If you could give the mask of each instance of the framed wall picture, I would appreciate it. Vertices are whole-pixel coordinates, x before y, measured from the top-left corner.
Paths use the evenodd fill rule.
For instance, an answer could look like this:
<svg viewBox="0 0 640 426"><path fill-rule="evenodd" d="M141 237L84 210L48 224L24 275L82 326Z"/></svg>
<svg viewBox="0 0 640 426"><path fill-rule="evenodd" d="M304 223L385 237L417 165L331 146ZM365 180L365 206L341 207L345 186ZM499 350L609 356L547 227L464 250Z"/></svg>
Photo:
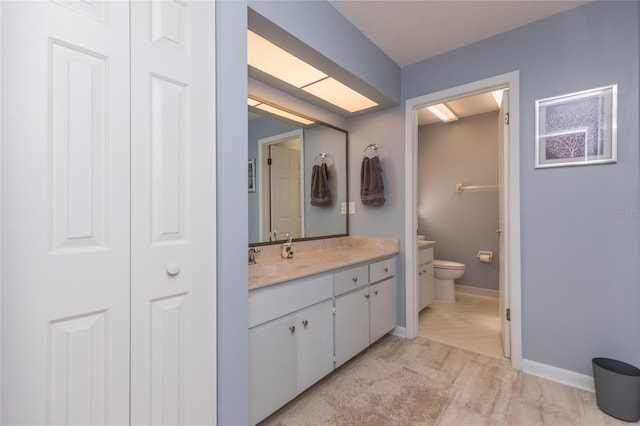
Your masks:
<svg viewBox="0 0 640 426"><path fill-rule="evenodd" d="M256 179L255 170L256 160L251 158L248 162L248 192L256 192Z"/></svg>
<svg viewBox="0 0 640 426"><path fill-rule="evenodd" d="M535 167L540 168L608 163L617 162L617 84L605 87L544 99L536 101L535 109L536 127L536 144Z"/></svg>

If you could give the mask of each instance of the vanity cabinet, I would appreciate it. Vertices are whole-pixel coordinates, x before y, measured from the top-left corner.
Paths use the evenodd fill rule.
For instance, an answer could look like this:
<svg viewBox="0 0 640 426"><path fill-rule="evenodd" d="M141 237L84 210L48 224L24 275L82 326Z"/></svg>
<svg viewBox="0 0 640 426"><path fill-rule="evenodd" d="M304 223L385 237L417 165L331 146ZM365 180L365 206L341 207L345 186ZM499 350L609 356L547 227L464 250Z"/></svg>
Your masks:
<svg viewBox="0 0 640 426"><path fill-rule="evenodd" d="M435 290L434 285L433 253L433 246L419 250L418 255L417 277L416 277L418 301L418 311L420 311L426 307L434 301Z"/></svg>
<svg viewBox="0 0 640 426"><path fill-rule="evenodd" d="M309 387L393 329L396 323L396 299L395 256L372 262L349 267L333 272L329 272L252 290L249 294L249 357L250 419L252 425L258 423L287 403Z"/></svg>
<svg viewBox="0 0 640 426"><path fill-rule="evenodd" d="M395 256L374 263L353 268L334 274L335 310L335 345L336 367L341 365L394 328L396 324L396 305ZM352 282L364 282L347 294L340 293L349 281L350 277ZM362 274L369 279L362 280ZM353 279L358 276L358 280Z"/></svg>
<svg viewBox="0 0 640 426"><path fill-rule="evenodd" d="M250 304L249 357L250 420L252 424L256 424L278 409L333 370L333 316L332 277L329 275L293 281L251 292L249 298Z"/></svg>

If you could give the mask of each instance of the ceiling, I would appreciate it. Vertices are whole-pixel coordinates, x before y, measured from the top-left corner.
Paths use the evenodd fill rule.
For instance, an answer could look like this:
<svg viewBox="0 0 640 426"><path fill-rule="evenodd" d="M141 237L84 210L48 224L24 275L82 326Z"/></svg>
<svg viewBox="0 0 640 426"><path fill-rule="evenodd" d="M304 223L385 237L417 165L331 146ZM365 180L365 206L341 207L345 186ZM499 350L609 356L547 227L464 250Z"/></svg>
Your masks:
<svg viewBox="0 0 640 426"><path fill-rule="evenodd" d="M589 1L567 0L563 1L551 0L505 0L501 1L471 0L327 0L332 6L401 67L453 50L584 4Z"/></svg>
<svg viewBox="0 0 640 426"><path fill-rule="evenodd" d="M568 0L564 1L550 0L504 0L500 1L480 0L327 0L331 5L395 62L402 67L448 52L584 4L589 1ZM499 109L490 93L487 93L445 103L460 118L497 110ZM418 111L418 124L423 125L441 122L427 108Z"/></svg>

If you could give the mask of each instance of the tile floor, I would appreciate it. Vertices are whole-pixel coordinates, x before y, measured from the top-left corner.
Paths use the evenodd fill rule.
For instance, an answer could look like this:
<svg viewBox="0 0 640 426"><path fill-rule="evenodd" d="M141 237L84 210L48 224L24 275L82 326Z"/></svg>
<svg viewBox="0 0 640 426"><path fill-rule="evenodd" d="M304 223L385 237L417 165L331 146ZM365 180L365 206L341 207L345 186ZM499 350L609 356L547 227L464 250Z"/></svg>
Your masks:
<svg viewBox="0 0 640 426"><path fill-rule="evenodd" d="M500 358L504 357L503 348L500 333L500 322L498 314L499 306L499 300L495 298L473 295L457 292L456 297L456 303L434 302L429 306L421 311L419 317L419 335L426 338L486 355Z"/></svg>
<svg viewBox="0 0 640 426"><path fill-rule="evenodd" d="M610 417L598 409L594 394L540 378L512 369L509 360L503 357L497 314L497 299L461 294L455 306L437 302L420 314L420 335L414 339L405 339L390 335L384 337L265 420L262 425L432 425L573 426L601 426L630 424ZM466 318L460 312L467 312L470 316Z"/></svg>

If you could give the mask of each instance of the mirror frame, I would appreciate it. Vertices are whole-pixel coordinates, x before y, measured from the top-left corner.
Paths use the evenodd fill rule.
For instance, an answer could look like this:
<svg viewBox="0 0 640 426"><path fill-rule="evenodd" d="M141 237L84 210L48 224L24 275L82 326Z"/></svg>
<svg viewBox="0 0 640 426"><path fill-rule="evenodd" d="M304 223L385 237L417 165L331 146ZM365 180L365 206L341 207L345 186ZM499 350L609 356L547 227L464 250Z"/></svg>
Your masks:
<svg viewBox="0 0 640 426"><path fill-rule="evenodd" d="M249 93L248 98L268 105L283 111L314 122L314 124L322 125L345 134L345 184L346 196L345 201L349 206L349 152L348 148L349 144L349 132L346 130L314 118L292 110ZM349 214L345 214L346 226L344 234L332 234L320 236L299 238L294 238L292 242L308 241L335 238L349 236L349 224L350 226ZM281 240L260 242L249 242L248 247L256 247L281 244L287 241L286 239ZM270 116L277 117L278 119L287 120L286 118L273 115L258 109L260 114ZM302 129L313 125L305 125L298 123ZM247 112L253 107L247 105Z"/></svg>

